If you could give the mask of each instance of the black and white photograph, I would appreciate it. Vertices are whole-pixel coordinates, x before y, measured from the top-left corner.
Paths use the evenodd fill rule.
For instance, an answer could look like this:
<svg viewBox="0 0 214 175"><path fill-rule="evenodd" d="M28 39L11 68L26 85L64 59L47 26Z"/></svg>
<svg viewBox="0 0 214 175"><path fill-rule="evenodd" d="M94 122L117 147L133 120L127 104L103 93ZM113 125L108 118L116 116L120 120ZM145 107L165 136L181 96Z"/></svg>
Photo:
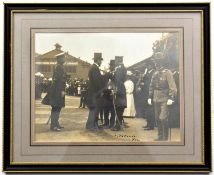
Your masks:
<svg viewBox="0 0 214 175"><path fill-rule="evenodd" d="M182 73L182 34L178 31L165 30L156 32L151 29L151 32L125 33L79 33L71 32L67 33L63 32L33 32L32 49L33 54L32 63L33 68L31 73L35 80L35 84L32 88L34 110L32 118L31 138L32 144L72 144L76 143L125 144L181 144L183 141L183 119L180 97Z"/></svg>
<svg viewBox="0 0 214 175"><path fill-rule="evenodd" d="M3 146L3 171L10 173L18 172L29 173L163 173L207 173L211 171L211 81L210 36L210 3L86 3L56 3L27 3L23 4L9 3L4 4L4 71Z"/></svg>

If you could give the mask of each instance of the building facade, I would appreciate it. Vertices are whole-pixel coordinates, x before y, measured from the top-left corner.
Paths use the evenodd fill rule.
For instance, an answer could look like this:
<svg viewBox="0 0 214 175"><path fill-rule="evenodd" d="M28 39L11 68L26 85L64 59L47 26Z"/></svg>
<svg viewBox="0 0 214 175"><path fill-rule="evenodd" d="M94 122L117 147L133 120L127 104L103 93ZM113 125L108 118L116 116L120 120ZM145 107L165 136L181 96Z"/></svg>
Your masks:
<svg viewBox="0 0 214 175"><path fill-rule="evenodd" d="M41 72L46 78L50 78L52 77L54 68L56 64L56 58L55 56L63 52L62 47L60 44L56 43L55 45L55 49L41 55L35 54L36 55L35 60L35 72ZM88 72L90 68L91 64L82 60L71 55L67 52L65 58L65 64L64 64L67 74L68 78L74 79L76 78L86 80L88 77Z"/></svg>

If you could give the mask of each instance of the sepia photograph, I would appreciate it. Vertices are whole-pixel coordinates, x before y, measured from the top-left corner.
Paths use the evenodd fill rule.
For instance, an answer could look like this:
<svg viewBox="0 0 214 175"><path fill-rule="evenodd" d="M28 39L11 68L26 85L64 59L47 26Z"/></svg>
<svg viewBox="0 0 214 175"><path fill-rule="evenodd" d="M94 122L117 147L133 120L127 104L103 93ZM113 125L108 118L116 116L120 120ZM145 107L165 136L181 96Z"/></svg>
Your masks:
<svg viewBox="0 0 214 175"><path fill-rule="evenodd" d="M32 41L32 74L34 81L31 91L32 95L33 113L31 122L31 143L36 145L41 144L49 145L60 144L156 144L181 144L183 141L183 117L180 105L180 83L182 67L182 34L178 31L169 31L165 30L156 32L151 29L150 32L122 33L101 33L43 32L36 31L32 33L34 39Z"/></svg>
<svg viewBox="0 0 214 175"><path fill-rule="evenodd" d="M5 3L4 8L5 17L4 60L4 114L3 143L4 163L3 168L4 172L77 173L177 173L210 172L211 168L210 92L210 3L204 3L175 3L149 3L77 4L9 4Z"/></svg>

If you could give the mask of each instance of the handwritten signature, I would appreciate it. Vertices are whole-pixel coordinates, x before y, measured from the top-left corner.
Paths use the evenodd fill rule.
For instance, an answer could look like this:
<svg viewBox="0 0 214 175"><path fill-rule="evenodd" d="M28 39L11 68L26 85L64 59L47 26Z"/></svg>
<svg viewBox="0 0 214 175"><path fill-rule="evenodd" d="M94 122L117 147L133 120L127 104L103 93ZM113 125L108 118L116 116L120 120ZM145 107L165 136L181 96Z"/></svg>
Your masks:
<svg viewBox="0 0 214 175"><path fill-rule="evenodd" d="M139 142L140 140L135 137L137 136L133 135L121 134L115 134L114 136L117 138L128 140L128 141Z"/></svg>

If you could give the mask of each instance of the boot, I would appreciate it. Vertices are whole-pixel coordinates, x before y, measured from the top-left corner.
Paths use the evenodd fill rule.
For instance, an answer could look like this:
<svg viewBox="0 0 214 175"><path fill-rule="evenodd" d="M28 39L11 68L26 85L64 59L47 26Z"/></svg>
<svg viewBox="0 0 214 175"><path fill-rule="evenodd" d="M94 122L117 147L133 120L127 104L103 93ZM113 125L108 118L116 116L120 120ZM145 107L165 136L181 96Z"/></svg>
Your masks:
<svg viewBox="0 0 214 175"><path fill-rule="evenodd" d="M157 141L162 141L163 139L163 123L160 121L157 122L158 132L158 138L154 140Z"/></svg>
<svg viewBox="0 0 214 175"><path fill-rule="evenodd" d="M163 120L163 140L167 141L168 140L169 132L168 120Z"/></svg>

